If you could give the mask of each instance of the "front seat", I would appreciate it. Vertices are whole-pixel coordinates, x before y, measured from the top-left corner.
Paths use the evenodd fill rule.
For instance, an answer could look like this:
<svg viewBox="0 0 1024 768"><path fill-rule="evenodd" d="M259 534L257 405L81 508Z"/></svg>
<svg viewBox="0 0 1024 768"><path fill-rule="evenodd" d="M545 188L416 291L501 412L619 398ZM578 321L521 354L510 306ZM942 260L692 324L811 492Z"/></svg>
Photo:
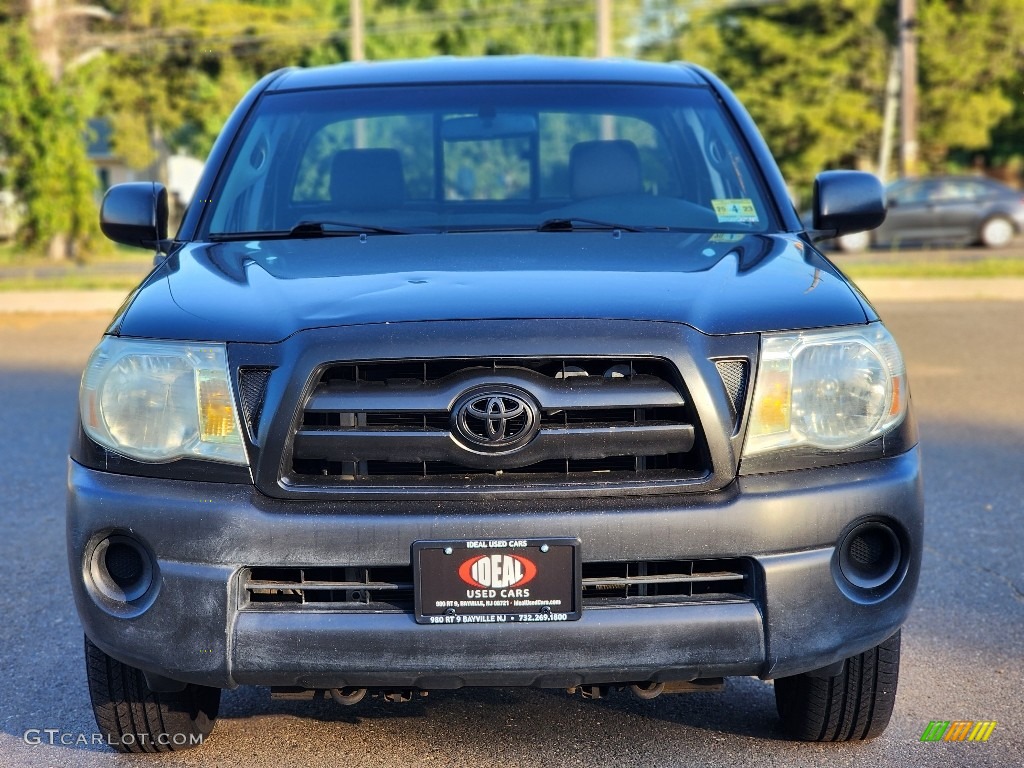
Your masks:
<svg viewBox="0 0 1024 768"><path fill-rule="evenodd" d="M643 194L643 185L639 152L637 147L632 141L619 139L578 142L571 148L569 165L571 198L578 200L605 196Z"/></svg>
<svg viewBox="0 0 1024 768"><path fill-rule="evenodd" d="M378 210L401 207L405 199L405 182L401 157L398 150L385 148L342 150L336 153L332 161L330 184L331 201L338 208L350 210Z"/></svg>

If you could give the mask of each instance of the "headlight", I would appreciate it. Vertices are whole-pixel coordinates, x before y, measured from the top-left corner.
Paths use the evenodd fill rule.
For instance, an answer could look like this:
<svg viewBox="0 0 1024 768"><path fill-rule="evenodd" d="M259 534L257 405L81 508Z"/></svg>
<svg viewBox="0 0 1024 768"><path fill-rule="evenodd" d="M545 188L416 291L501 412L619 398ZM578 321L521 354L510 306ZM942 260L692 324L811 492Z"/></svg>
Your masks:
<svg viewBox="0 0 1024 768"><path fill-rule="evenodd" d="M81 421L86 434L97 443L115 452L139 461L157 463L183 458L197 458L242 465L248 464L227 367L225 346L221 344L191 344L157 341L145 341L105 337L93 353L86 367L80 392Z"/></svg>
<svg viewBox="0 0 1024 768"><path fill-rule="evenodd" d="M751 457L785 449L804 447L826 451L842 451L870 442L898 425L906 416L908 400L906 373L901 354L891 335L880 323L867 326L838 330L763 335L750 419L743 455Z"/></svg>

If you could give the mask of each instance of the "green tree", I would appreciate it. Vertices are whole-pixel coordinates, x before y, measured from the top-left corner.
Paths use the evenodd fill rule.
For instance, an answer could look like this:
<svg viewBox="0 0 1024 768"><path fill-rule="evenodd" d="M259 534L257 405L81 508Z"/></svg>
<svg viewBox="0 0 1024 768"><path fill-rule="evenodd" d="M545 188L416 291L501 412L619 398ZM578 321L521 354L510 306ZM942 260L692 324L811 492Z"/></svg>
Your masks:
<svg viewBox="0 0 1024 768"><path fill-rule="evenodd" d="M201 156L205 155L232 108L257 78L282 66L315 63L335 56L330 40L336 30L336 4L299 0L190 0L110 0L104 4L115 18L94 32L94 39L108 51L84 67L78 79L92 85L94 108L114 122L113 149L132 167L145 168L157 160L160 143Z"/></svg>
<svg viewBox="0 0 1024 768"><path fill-rule="evenodd" d="M920 141L923 161L933 169L941 168L951 150L985 150L991 146L994 131L1000 122L1012 116L1016 103L1019 113L1022 100L1021 85L1024 60L1024 0L926 0L919 5Z"/></svg>
<svg viewBox="0 0 1024 768"><path fill-rule="evenodd" d="M993 129L992 146L988 153L988 159L991 164L1006 169L1011 180L1024 181L1024 108L1024 72L1019 67L1014 81L1007 90L1014 99L1014 111Z"/></svg>
<svg viewBox="0 0 1024 768"><path fill-rule="evenodd" d="M885 13L884 0L790 0L773 4L737 5L694 3L686 21L671 39L650 45L644 55L666 59L686 59L709 67L732 87L754 117L777 158L788 182L798 190L807 191L816 172L828 167L856 164L872 156L878 145L890 45L880 23Z"/></svg>
<svg viewBox="0 0 1024 768"><path fill-rule="evenodd" d="M897 0L796 0L711 2L705 1L646 0L643 20L649 41L643 53L656 58L685 58L704 64L722 76L737 92L759 124L791 184L806 191L815 172L832 166L866 163L876 156L880 138L887 62L897 37ZM1022 69L1024 55L1024 0L918 0L919 141L923 170L941 170L952 151L961 155L991 147L994 137L1003 141L1003 154L1020 144ZM659 24L669 12L683 17L673 33L666 34Z"/></svg>
<svg viewBox="0 0 1024 768"><path fill-rule="evenodd" d="M93 93L97 111L114 121L114 150L133 167L144 168L156 161L158 140L201 156L208 150L232 107L258 77L281 66L331 63L351 59L349 0L105 0L102 5L113 14L113 21L97 26L94 36L109 52L87 65L77 77ZM366 29L365 57L372 60L444 55L484 55L508 53L594 54L595 11L591 0L363 0ZM624 39L640 0L615 0L616 39Z"/></svg>
<svg viewBox="0 0 1024 768"><path fill-rule="evenodd" d="M47 247L52 258L63 258L79 254L97 238L98 229L94 194L96 179L86 155L84 120L68 90L53 82L36 57L23 22L13 17L6 17L0 28L0 101L0 163L6 185L17 194L26 207L27 215L18 235L19 241L28 248Z"/></svg>
<svg viewBox="0 0 1024 768"><path fill-rule="evenodd" d="M532 53L536 54L590 56L595 55L595 4L592 0L418 0L367 0L367 57L371 59L407 58L435 55L491 55ZM621 42L629 34L633 18L640 8L640 0L616 0L613 5L614 38Z"/></svg>

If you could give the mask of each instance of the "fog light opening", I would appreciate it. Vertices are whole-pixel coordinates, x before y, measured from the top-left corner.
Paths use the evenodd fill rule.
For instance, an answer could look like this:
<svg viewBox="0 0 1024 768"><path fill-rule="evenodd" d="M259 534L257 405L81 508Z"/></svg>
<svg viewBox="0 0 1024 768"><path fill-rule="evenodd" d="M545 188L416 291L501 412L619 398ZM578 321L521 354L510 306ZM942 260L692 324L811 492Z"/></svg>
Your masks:
<svg viewBox="0 0 1024 768"><path fill-rule="evenodd" d="M89 565L92 582L97 590L105 597L118 602L131 603L145 596L150 590L154 581L154 566L152 557L145 547L136 539L122 534L116 534L107 537L98 542L92 553Z"/></svg>
<svg viewBox="0 0 1024 768"><path fill-rule="evenodd" d="M856 527L843 540L839 549L839 563L842 574L851 584L862 589L873 589L883 586L893 578L898 571L902 557L902 548L898 537L891 527L879 522L867 522Z"/></svg>

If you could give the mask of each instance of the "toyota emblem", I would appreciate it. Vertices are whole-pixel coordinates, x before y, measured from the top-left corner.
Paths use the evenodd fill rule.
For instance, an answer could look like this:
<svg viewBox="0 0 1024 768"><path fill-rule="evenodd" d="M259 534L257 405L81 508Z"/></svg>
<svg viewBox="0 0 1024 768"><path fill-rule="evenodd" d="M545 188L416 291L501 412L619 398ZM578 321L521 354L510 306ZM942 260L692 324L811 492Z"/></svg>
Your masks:
<svg viewBox="0 0 1024 768"><path fill-rule="evenodd" d="M477 389L460 396L452 411L452 428L457 437L475 449L490 452L507 452L515 450L524 445L532 439L538 428L538 410L531 397L523 391L510 387Z"/></svg>

